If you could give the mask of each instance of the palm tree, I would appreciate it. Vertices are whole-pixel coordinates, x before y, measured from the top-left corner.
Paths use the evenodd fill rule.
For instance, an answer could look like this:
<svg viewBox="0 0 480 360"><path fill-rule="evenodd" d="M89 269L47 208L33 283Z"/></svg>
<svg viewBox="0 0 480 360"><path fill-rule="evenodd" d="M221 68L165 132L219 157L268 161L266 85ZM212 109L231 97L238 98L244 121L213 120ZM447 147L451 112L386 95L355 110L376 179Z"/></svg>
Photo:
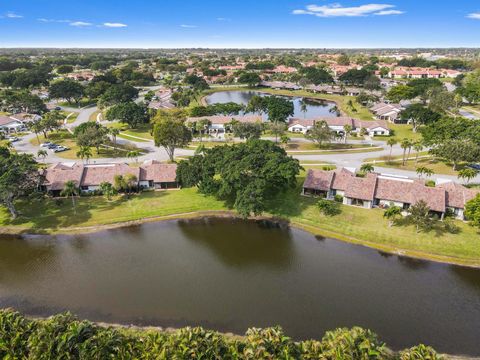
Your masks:
<svg viewBox="0 0 480 360"><path fill-rule="evenodd" d="M126 174L124 178L125 183L128 190L128 194L130 194L130 191L134 188L136 188L138 181L136 176L132 174Z"/></svg>
<svg viewBox="0 0 480 360"><path fill-rule="evenodd" d="M365 163L361 165L360 170L361 172L366 173L370 173L374 171L374 166L372 164L368 163Z"/></svg>
<svg viewBox="0 0 480 360"><path fill-rule="evenodd" d="M113 196L116 194L116 190L111 183L107 182L102 182L100 185L100 189L103 195L106 196L107 200L110 201L112 196Z"/></svg>
<svg viewBox="0 0 480 360"><path fill-rule="evenodd" d="M45 162L46 157L48 156L48 152L44 149L39 149L37 153L37 157L42 158L43 158L43 162Z"/></svg>
<svg viewBox="0 0 480 360"><path fill-rule="evenodd" d="M408 145L408 152L407 159L409 159L410 158L411 150L414 145L414 142L411 140L409 140Z"/></svg>
<svg viewBox="0 0 480 360"><path fill-rule="evenodd" d="M78 152L77 150L76 156L81 158L83 162L84 158L86 158L86 163L88 164L89 159L92 155L92 153L89 147L87 146L81 146L79 150Z"/></svg>
<svg viewBox="0 0 480 360"><path fill-rule="evenodd" d="M391 206L384 212L383 217L388 219L389 221L389 227L393 226L397 217L398 217L401 215L402 209L398 206Z"/></svg>
<svg viewBox="0 0 480 360"><path fill-rule="evenodd" d="M410 144L410 140L406 138L404 138L401 143L400 145L403 150L403 158L402 165L405 166L406 158L406 153L409 146L411 146Z"/></svg>
<svg viewBox="0 0 480 360"><path fill-rule="evenodd" d="M389 138L386 143L387 143L388 146L390 146L390 154L389 156L391 159L392 155L393 146L397 144L399 142L394 138Z"/></svg>
<svg viewBox="0 0 480 360"><path fill-rule="evenodd" d="M307 104L306 104L305 100L301 100L300 103L300 111L303 112L304 116L305 119L306 115L306 114L308 110L307 108Z"/></svg>
<svg viewBox="0 0 480 360"><path fill-rule="evenodd" d="M423 146L421 142L419 141L418 141L413 144L413 149L415 150L416 154L415 161L415 165L417 164L420 151L424 150L423 149Z"/></svg>
<svg viewBox="0 0 480 360"><path fill-rule="evenodd" d="M131 150L133 151L129 151L126 155L128 159L129 158L130 159L135 158L137 163L138 163L138 158L140 154L141 153L137 150Z"/></svg>
<svg viewBox="0 0 480 360"><path fill-rule="evenodd" d="M467 184L474 178L478 175L479 171L472 168L466 168L459 171L458 176L459 179L465 179L467 182Z"/></svg>
<svg viewBox="0 0 480 360"><path fill-rule="evenodd" d="M34 132L37 138L38 143L40 144L40 142L38 134L43 131L44 125L43 127L43 123L39 120L32 122L28 125L30 130Z"/></svg>
<svg viewBox="0 0 480 360"><path fill-rule="evenodd" d="M346 125L345 124L343 128L344 130L344 141L345 145L347 143L347 139L348 137L351 133L353 129L351 125L347 124Z"/></svg>
<svg viewBox="0 0 480 360"><path fill-rule="evenodd" d="M114 188L118 191L126 190L127 185L125 180L123 176L121 175L115 175L114 178Z"/></svg>
<svg viewBox="0 0 480 360"><path fill-rule="evenodd" d="M75 196L78 195L78 189L74 181L70 180L64 184L64 187L61 193L61 195L66 197L70 196L72 200L73 210L74 208L74 213L76 214L75 200Z"/></svg>
<svg viewBox="0 0 480 360"><path fill-rule="evenodd" d="M433 175L434 173L435 172L431 169L427 167L421 166L423 167L419 167L416 169L416 173L419 175L420 179L423 175L426 175L426 177L429 177Z"/></svg>
<svg viewBox="0 0 480 360"><path fill-rule="evenodd" d="M110 135L111 134L114 146L115 150L116 149L116 145L117 137L120 133L120 130L117 128L110 128L109 131Z"/></svg>

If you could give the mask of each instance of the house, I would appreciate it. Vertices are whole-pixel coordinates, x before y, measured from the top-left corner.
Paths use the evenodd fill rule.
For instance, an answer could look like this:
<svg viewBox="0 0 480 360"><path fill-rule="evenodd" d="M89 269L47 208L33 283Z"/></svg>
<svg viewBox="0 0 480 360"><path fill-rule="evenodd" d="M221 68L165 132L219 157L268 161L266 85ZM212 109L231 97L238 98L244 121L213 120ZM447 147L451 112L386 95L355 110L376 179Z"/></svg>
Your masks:
<svg viewBox="0 0 480 360"><path fill-rule="evenodd" d="M304 183L302 193L303 195L318 196L333 200L336 195L342 196L342 204L362 207L369 209L376 207L384 208L394 205L406 210L412 205L420 201L424 201L430 209L431 213L436 214L442 219L448 210L457 218L463 220L465 204L477 195L480 191L466 188L459 184L452 182L441 183L434 187L427 187L422 179L413 179L385 174L369 173L361 177L357 176L354 169L341 168L333 171L317 170L309 170Z"/></svg>
<svg viewBox="0 0 480 360"><path fill-rule="evenodd" d="M139 184L140 187L150 189L165 189L178 188L178 184L176 180L176 174L177 164L169 164L161 163L157 161L153 160L148 160L140 167Z"/></svg>
<svg viewBox="0 0 480 360"><path fill-rule="evenodd" d="M399 114L404 109L402 105L398 104L379 103L370 108L370 110L375 116L374 118L377 120L383 120L388 121L395 124L406 123L409 121L401 120Z"/></svg>
<svg viewBox="0 0 480 360"><path fill-rule="evenodd" d="M178 184L176 180L176 164L165 164L154 160L150 160L137 167L122 163L88 164L84 164L75 162L54 164L42 172L45 179L44 186L44 190L55 196L59 196L67 181L73 181L80 190L87 193L97 191L100 187L100 183L107 182L114 184L115 176L119 175L123 176L132 175L137 179L135 186L144 189L167 189L178 188Z"/></svg>
<svg viewBox="0 0 480 360"><path fill-rule="evenodd" d="M202 120L209 120L210 124L207 129L208 133L213 133L218 134L225 133L227 125L234 121L249 123L254 123L263 121L261 116L253 115L235 115L231 116L217 115L212 116L196 117L191 117L187 118L186 123L195 123Z"/></svg>
<svg viewBox="0 0 480 360"><path fill-rule="evenodd" d="M280 89L297 90L301 89L301 87L292 82L274 81L262 81L260 85L265 87L269 87L273 89Z"/></svg>
<svg viewBox="0 0 480 360"><path fill-rule="evenodd" d="M363 121L348 117L328 117L324 118L306 119L290 118L288 128L288 132L306 133L314 126L316 122L325 121L331 130L336 132L338 134L344 134L346 125L351 126L353 133L360 133L361 129L364 128L369 136L385 135L386 136L390 135L390 129L385 121Z"/></svg>
<svg viewBox="0 0 480 360"><path fill-rule="evenodd" d="M8 134L26 130L26 128L25 124L21 121L12 117L4 116L0 115L0 131Z"/></svg>

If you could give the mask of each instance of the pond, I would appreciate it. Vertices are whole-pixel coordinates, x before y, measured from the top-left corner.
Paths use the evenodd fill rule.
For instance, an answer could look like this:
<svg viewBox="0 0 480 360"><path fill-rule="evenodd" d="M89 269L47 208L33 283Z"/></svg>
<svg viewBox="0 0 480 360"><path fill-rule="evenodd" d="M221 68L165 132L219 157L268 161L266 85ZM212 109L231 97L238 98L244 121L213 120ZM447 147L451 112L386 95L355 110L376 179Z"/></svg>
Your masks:
<svg viewBox="0 0 480 360"><path fill-rule="evenodd" d="M233 219L204 218L200 219L160 222L75 236L37 236L0 239L0 307L13 307L32 316L44 316L67 310L90 320L126 324L168 326L198 325L222 331L242 333L249 327L283 326L287 334L297 339L320 338L326 330L357 325L372 329L393 348L401 348L424 342L443 352L462 354L480 355L480 270L440 264L383 254L371 249L325 238L316 237L304 231L267 222L245 221Z"/></svg>
<svg viewBox="0 0 480 360"><path fill-rule="evenodd" d="M300 118L330 117L336 117L340 115L334 110L336 103L327 101L306 99L299 97L286 97L294 103L294 113L293 117ZM266 96L270 96L269 94L252 91L224 91L211 94L206 97L205 100L208 104L234 102L240 104L246 105L254 95ZM306 105L306 111L302 112L301 104L302 100Z"/></svg>

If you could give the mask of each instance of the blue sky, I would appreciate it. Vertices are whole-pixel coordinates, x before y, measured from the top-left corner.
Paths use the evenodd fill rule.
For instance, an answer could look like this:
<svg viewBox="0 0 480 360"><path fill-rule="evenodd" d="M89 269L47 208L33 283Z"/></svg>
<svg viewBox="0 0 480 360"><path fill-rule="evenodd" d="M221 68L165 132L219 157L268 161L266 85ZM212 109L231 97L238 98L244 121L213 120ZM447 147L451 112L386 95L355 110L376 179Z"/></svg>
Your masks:
<svg viewBox="0 0 480 360"><path fill-rule="evenodd" d="M206 47L296 47L333 48L356 47L480 47L480 0L435 1L431 0L390 0L341 1L318 0L314 1L282 0L213 0L209 1L191 0L143 0L129 1L115 0L0 0L0 47Z"/></svg>

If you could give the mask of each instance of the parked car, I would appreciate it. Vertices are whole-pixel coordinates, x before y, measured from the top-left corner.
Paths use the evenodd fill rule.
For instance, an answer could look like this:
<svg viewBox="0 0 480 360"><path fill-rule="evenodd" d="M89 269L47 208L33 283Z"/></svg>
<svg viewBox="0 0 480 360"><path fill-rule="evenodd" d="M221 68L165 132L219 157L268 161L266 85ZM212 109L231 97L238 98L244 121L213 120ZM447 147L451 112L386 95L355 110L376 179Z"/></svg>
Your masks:
<svg viewBox="0 0 480 360"><path fill-rule="evenodd" d="M54 149L60 145L53 143L49 143L51 144L46 147L49 149Z"/></svg>
<svg viewBox="0 0 480 360"><path fill-rule="evenodd" d="M58 146L53 150L56 154L58 152L62 152L68 150L69 150L69 148L62 146Z"/></svg>
<svg viewBox="0 0 480 360"><path fill-rule="evenodd" d="M17 137L13 136L7 136L9 137L5 138L11 142L15 142L21 140Z"/></svg>
<svg viewBox="0 0 480 360"><path fill-rule="evenodd" d="M480 171L480 164L471 164L467 166L473 169L478 170Z"/></svg>
<svg viewBox="0 0 480 360"><path fill-rule="evenodd" d="M47 148L51 145L53 144L50 142L44 142L46 143L42 143L41 142L40 147L47 147Z"/></svg>
<svg viewBox="0 0 480 360"><path fill-rule="evenodd" d="M59 106L57 106L53 109L57 111L59 111L63 109Z"/></svg>

